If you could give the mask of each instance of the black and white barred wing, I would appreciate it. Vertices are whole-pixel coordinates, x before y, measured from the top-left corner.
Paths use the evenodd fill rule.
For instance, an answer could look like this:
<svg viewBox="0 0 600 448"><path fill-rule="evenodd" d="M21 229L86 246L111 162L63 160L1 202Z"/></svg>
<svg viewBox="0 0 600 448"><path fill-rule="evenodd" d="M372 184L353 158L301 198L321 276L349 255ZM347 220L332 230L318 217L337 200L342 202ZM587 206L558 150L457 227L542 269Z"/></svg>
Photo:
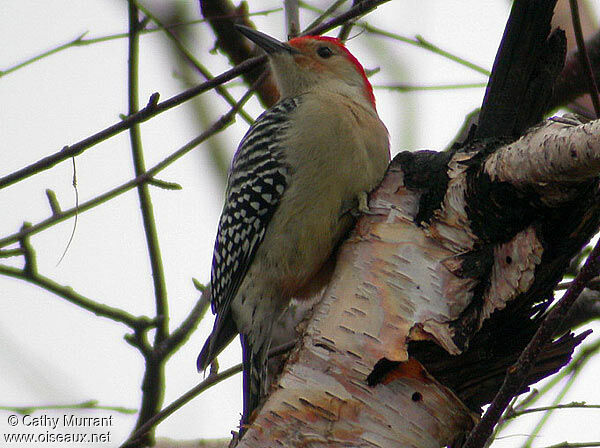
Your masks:
<svg viewBox="0 0 600 448"><path fill-rule="evenodd" d="M220 221L214 250L211 277L213 312L218 313L217 320L226 318L230 311L230 306L264 236L270 220L275 212L289 180L289 168L285 162L285 149L281 144L282 137L289 125L289 115L299 104L299 98L287 98L262 114L249 130L241 142L234 158L228 180L227 197Z"/></svg>

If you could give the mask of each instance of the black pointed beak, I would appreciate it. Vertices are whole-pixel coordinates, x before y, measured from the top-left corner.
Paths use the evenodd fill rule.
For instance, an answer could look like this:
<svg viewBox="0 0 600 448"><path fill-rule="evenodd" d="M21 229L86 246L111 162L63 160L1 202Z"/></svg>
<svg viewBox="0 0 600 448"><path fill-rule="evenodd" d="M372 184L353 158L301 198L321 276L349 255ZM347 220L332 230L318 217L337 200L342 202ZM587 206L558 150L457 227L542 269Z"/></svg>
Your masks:
<svg viewBox="0 0 600 448"><path fill-rule="evenodd" d="M285 52L292 54L300 53L298 50L286 43L280 41L266 34L251 28L241 25L236 24L235 27L238 31L263 49L269 54Z"/></svg>

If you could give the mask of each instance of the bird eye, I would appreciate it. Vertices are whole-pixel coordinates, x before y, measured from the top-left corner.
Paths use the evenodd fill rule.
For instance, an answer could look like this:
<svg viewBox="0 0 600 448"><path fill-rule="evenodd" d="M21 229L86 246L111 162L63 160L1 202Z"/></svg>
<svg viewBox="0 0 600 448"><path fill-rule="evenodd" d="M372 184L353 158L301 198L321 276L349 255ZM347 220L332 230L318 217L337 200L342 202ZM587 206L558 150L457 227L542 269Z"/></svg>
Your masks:
<svg viewBox="0 0 600 448"><path fill-rule="evenodd" d="M317 49L317 54L322 58L326 59L332 56L333 55L333 51L328 47L324 46L322 46Z"/></svg>

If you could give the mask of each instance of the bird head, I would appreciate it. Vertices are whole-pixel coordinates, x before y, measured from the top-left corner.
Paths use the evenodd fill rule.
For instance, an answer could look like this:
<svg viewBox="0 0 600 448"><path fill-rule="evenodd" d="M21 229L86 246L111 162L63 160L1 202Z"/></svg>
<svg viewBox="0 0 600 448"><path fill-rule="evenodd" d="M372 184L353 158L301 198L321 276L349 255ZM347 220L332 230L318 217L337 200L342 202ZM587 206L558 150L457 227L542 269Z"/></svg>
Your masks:
<svg viewBox="0 0 600 448"><path fill-rule="evenodd" d="M287 42L282 42L254 29L237 25L237 29L249 39L265 50L268 56L281 94L283 98L317 90L330 91L353 98L361 98L375 110L375 100L372 87L361 64L350 52L339 39L323 36L305 36L294 38Z"/></svg>

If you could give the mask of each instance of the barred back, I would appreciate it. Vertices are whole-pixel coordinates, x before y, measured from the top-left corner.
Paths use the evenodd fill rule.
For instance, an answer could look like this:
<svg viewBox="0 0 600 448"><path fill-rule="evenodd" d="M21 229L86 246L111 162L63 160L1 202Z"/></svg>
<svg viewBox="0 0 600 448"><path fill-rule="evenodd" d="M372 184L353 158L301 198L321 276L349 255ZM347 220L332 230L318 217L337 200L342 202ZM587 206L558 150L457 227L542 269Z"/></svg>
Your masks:
<svg viewBox="0 0 600 448"><path fill-rule="evenodd" d="M212 311L217 314L217 323L230 313L230 306L260 244L263 239L268 225L288 184L291 169L285 162L285 148L282 140L284 133L290 126L289 115L300 104L300 97L291 97L283 100L260 116L244 136L234 157L228 179L225 205L221 216L214 249L211 275L212 295Z"/></svg>

